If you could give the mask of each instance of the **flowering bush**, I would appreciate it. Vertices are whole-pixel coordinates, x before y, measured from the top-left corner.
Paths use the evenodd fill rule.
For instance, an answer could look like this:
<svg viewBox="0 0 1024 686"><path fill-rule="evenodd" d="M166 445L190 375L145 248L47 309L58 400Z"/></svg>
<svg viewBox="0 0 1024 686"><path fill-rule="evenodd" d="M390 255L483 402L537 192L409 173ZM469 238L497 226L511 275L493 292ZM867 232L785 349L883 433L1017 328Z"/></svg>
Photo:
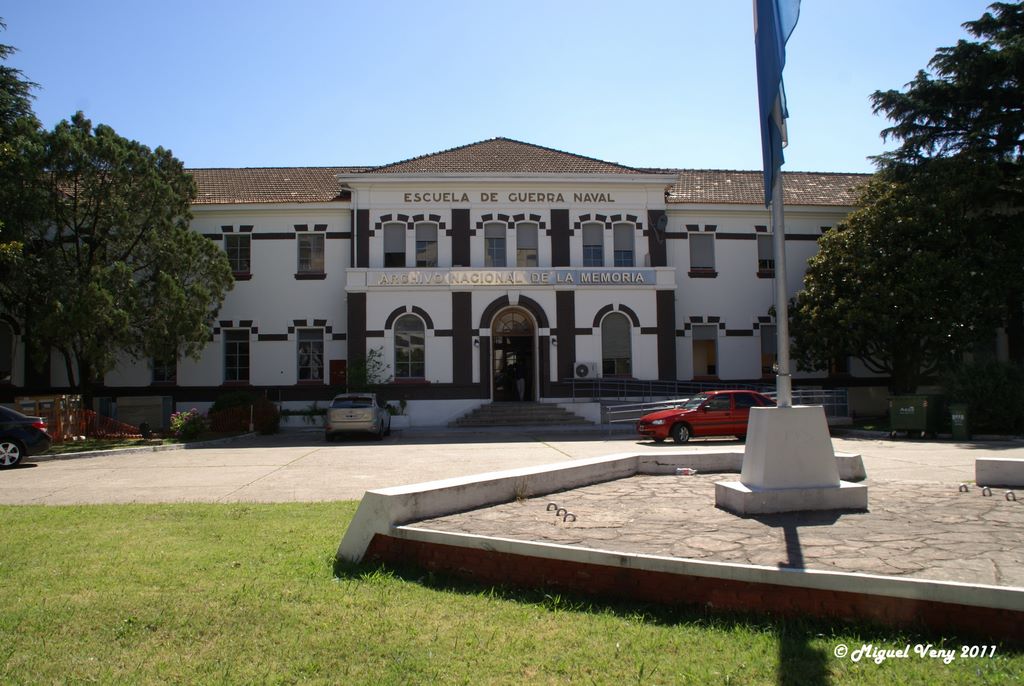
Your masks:
<svg viewBox="0 0 1024 686"><path fill-rule="evenodd" d="M170 427L172 432L175 437L185 440L192 440L196 438L208 428L207 418L194 408L184 412L173 413L170 418Z"/></svg>

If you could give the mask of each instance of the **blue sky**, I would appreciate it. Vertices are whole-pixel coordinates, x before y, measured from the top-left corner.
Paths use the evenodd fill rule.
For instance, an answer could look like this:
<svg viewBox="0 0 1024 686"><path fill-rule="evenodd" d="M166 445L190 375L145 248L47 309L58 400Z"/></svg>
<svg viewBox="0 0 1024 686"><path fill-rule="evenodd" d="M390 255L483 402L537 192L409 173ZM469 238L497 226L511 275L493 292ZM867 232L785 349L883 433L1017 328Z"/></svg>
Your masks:
<svg viewBox="0 0 1024 686"><path fill-rule="evenodd" d="M514 3L448 1L358 0L277 1L177 0L173 2L36 0L9 4L0 11L8 27L0 41L20 49L9 63L40 85L34 109L47 127L81 109L87 116L147 145L168 147L190 167L361 165L387 163L500 135L629 165L757 170L760 166L751 0L518 1ZM876 89L901 88L940 48L967 36L960 25L982 15L989 2L968 0L803 0L800 20L789 43L785 78L790 114L785 170L871 172L867 157L885 149L879 134L886 120L872 114L868 95Z"/></svg>

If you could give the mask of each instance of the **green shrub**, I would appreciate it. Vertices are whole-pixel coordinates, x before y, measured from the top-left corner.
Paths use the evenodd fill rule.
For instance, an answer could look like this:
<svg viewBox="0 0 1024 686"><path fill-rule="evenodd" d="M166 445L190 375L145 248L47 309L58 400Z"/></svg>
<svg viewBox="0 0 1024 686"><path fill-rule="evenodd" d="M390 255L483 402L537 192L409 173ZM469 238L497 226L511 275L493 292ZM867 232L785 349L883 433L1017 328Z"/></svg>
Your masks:
<svg viewBox="0 0 1024 686"><path fill-rule="evenodd" d="M208 429L208 425L207 418L193 408L193 409L183 412L173 413L170 418L170 427L174 436L183 440L193 440Z"/></svg>
<svg viewBox="0 0 1024 686"><path fill-rule="evenodd" d="M215 411L211 409L210 416L210 426L212 431L221 433L249 432L250 421L255 430L263 434L270 434L275 433L279 430L280 414L275 404L266 399L250 395L248 403L239 407L234 405Z"/></svg>
<svg viewBox="0 0 1024 686"><path fill-rule="evenodd" d="M1024 432L1024 370L1018 365L1000 362L990 359L965 364L952 372L944 379L944 386L950 402L967 404L969 421L972 431L976 433L1005 433L1016 434Z"/></svg>
<svg viewBox="0 0 1024 686"><path fill-rule="evenodd" d="M242 407L248 407L254 405L262 398L249 391L241 390L226 393L219 396L210 409L210 414L231 408Z"/></svg>

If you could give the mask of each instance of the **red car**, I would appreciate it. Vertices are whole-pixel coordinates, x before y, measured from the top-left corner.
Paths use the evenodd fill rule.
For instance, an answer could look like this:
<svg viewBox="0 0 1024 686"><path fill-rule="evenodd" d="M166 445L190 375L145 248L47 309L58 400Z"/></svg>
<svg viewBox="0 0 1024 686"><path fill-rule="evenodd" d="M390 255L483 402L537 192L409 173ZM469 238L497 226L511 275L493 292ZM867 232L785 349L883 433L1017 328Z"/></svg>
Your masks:
<svg viewBox="0 0 1024 686"><path fill-rule="evenodd" d="M644 416L637 423L636 428L638 433L659 443L670 437L677 443L686 443L691 436L710 436L733 435L743 439L746 434L750 407L774 407L774 401L758 392L741 390L725 390L702 393L686 400L682 405L672 409L661 410Z"/></svg>

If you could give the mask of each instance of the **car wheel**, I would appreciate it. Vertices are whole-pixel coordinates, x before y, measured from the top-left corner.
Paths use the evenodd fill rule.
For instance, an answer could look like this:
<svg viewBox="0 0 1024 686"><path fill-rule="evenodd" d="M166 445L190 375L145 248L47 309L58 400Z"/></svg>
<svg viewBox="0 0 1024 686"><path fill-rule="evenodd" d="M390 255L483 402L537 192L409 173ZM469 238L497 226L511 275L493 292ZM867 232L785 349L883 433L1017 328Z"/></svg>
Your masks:
<svg viewBox="0 0 1024 686"><path fill-rule="evenodd" d="M690 429L686 424L680 423L673 426L671 431L671 435L675 443L686 443L690 437Z"/></svg>
<svg viewBox="0 0 1024 686"><path fill-rule="evenodd" d="M0 442L0 468L12 467L18 464L21 460L24 454L24 449L18 441L8 440Z"/></svg>
<svg viewBox="0 0 1024 686"><path fill-rule="evenodd" d="M375 436L377 441L382 441L384 437L385 433L385 429L383 421L382 421L379 426L378 430Z"/></svg>

